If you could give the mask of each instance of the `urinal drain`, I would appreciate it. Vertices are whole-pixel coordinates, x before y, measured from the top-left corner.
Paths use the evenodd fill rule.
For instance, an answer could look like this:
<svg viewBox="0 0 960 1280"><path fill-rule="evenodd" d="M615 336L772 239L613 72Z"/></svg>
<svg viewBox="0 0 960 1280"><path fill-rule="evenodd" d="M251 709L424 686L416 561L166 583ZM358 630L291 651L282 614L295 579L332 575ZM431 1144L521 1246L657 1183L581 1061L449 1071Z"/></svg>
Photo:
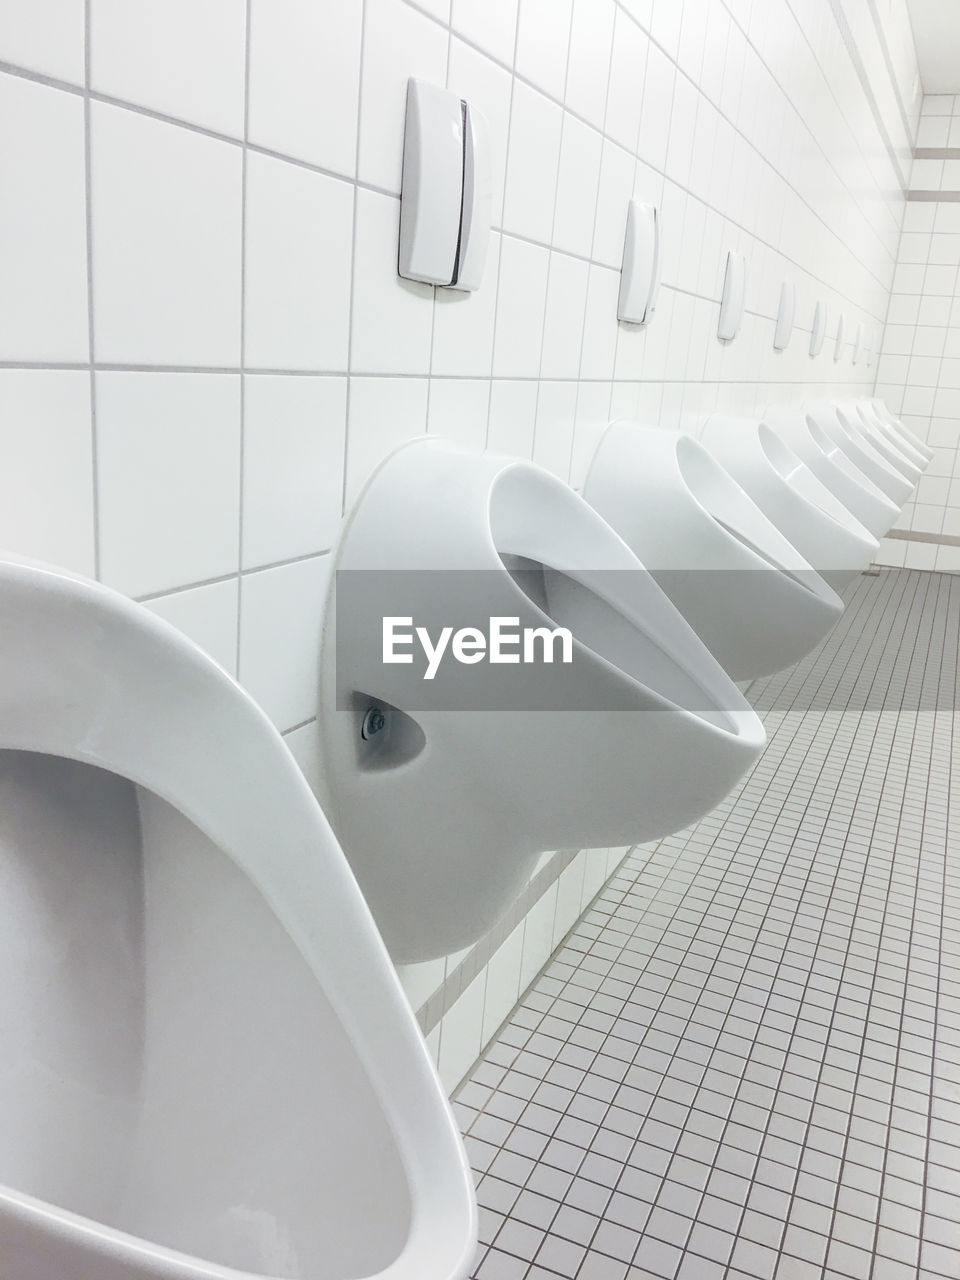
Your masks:
<svg viewBox="0 0 960 1280"><path fill-rule="evenodd" d="M368 740L382 731L386 723L386 716L380 707L373 705L368 708L364 714L361 724L361 736L363 740Z"/></svg>

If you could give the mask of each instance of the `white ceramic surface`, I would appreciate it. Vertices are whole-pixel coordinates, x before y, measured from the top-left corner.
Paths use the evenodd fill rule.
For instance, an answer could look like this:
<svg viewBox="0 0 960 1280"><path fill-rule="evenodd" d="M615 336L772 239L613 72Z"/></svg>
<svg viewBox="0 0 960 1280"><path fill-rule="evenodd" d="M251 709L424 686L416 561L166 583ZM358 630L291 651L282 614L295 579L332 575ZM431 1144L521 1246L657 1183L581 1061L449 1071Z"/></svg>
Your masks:
<svg viewBox="0 0 960 1280"><path fill-rule="evenodd" d="M812 401L804 406L804 410L830 439L839 446L855 466L899 507L903 506L913 491L920 472L916 469L911 479L884 457L850 415L842 415L837 404L831 401Z"/></svg>
<svg viewBox="0 0 960 1280"><path fill-rule="evenodd" d="M887 463L893 467L910 483L915 485L928 464L928 460L907 443L899 438L875 417L865 401L845 397L834 402L838 420L845 429L866 439Z"/></svg>
<svg viewBox="0 0 960 1280"><path fill-rule="evenodd" d="M705 425L701 441L731 475L766 516L820 575L838 592L871 563L880 544L800 458L767 425L759 421L714 414Z"/></svg>
<svg viewBox="0 0 960 1280"><path fill-rule="evenodd" d="M861 471L836 441L809 415L799 408L773 405L764 410L762 418L876 539L882 538L892 526L899 513L900 507Z"/></svg>
<svg viewBox="0 0 960 1280"><path fill-rule="evenodd" d="M695 439L678 432L624 421L611 424L600 442L584 487L584 496L618 532L663 588L713 654L735 680L749 679L782 669L798 660L820 641L843 611L841 600L713 457Z"/></svg>
<svg viewBox="0 0 960 1280"><path fill-rule="evenodd" d="M450 952L482 936L528 880L539 854L552 849L634 844L683 827L716 804L756 758L764 742L763 727L742 696L622 541L579 496L549 473L518 459L465 453L443 440L418 440L400 449L375 473L353 509L336 552L336 575L327 608L321 663L320 715L330 796L324 804L395 960L408 962ZM568 626L574 636L573 665L560 669L543 703L521 706L535 680L521 667L443 665L428 686L413 667L385 665L357 606L347 606L345 571L374 571L387 592L393 571L419 571L402 578L404 613L435 634L441 625L498 616L517 618L522 626ZM370 706L383 708L388 722L378 737L364 742L360 726Z"/></svg>
<svg viewBox="0 0 960 1280"><path fill-rule="evenodd" d="M876 399L865 399L857 402L859 411L865 420L879 427L887 437L904 450L922 466L930 462L933 457L933 450L928 447L922 439L891 414L882 400Z"/></svg>
<svg viewBox="0 0 960 1280"><path fill-rule="evenodd" d="M461 1142L414 1020L366 906L326 820L285 745L259 708L219 667L165 622L108 589L55 569L6 556L0 558L0 1266L4 1280L245 1280L253 1278L459 1280L468 1274L476 1241L473 1189Z"/></svg>

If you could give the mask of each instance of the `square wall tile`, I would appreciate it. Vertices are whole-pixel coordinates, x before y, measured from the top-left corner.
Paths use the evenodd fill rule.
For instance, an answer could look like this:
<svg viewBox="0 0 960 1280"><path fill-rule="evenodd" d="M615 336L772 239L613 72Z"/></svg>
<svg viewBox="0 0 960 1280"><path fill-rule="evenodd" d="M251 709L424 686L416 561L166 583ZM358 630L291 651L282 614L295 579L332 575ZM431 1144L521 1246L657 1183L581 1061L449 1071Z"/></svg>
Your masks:
<svg viewBox="0 0 960 1280"><path fill-rule="evenodd" d="M235 0L165 0L160 6L149 0L90 0L91 88L98 93L124 100L232 137L243 137L246 30L246 7Z"/></svg>
<svg viewBox="0 0 960 1280"><path fill-rule="evenodd" d="M539 371L549 260L549 250L505 235L501 243L500 276L501 281L498 299L493 372L496 377L536 377Z"/></svg>
<svg viewBox="0 0 960 1280"><path fill-rule="evenodd" d="M532 458L535 432L538 386L535 380L496 380L492 382L487 446L488 452L511 454L519 457Z"/></svg>
<svg viewBox="0 0 960 1280"><path fill-rule="evenodd" d="M604 127L616 11L613 0L574 0L565 100L567 107L600 130Z"/></svg>
<svg viewBox="0 0 960 1280"><path fill-rule="evenodd" d="M98 362L222 367L237 366L240 358L241 148L122 109L95 102L91 104L95 352Z"/></svg>
<svg viewBox="0 0 960 1280"><path fill-rule="evenodd" d="M339 528L341 516L346 428L346 378L272 375L246 375L244 401L242 564L245 569L330 549Z"/></svg>
<svg viewBox="0 0 960 1280"><path fill-rule="evenodd" d="M403 141L408 78L414 77L441 87L446 85L448 32L429 18L401 0L366 0L364 8L364 36L361 81L359 161L358 175L362 181L399 195L401 184Z"/></svg>
<svg viewBox="0 0 960 1280"><path fill-rule="evenodd" d="M53 78L80 85L84 83L85 0L0 0L0 61L37 72Z"/></svg>
<svg viewBox="0 0 960 1280"><path fill-rule="evenodd" d="M284 736L284 740L314 794L321 800L323 793L323 766L319 724L315 719L288 732Z"/></svg>
<svg viewBox="0 0 960 1280"><path fill-rule="evenodd" d="M503 229L545 244L549 244L553 224L563 116L562 109L541 94L518 81L514 85L503 218Z"/></svg>
<svg viewBox="0 0 960 1280"><path fill-rule="evenodd" d="M516 73L556 100L563 100L565 86L570 35L573 0L524 0L520 7L517 34Z"/></svg>
<svg viewBox="0 0 960 1280"><path fill-rule="evenodd" d="M553 247L586 257L591 255L596 215L603 140L599 132L568 114L564 116L553 237Z"/></svg>
<svg viewBox="0 0 960 1280"><path fill-rule="evenodd" d="M406 441L425 433L427 428L428 382L426 378L351 378L348 424L346 499L347 512L375 467L389 454Z"/></svg>
<svg viewBox="0 0 960 1280"><path fill-rule="evenodd" d="M316 717L318 672L323 607L329 574L329 556L321 556L244 575L241 585L239 681L282 732Z"/></svg>
<svg viewBox="0 0 960 1280"><path fill-rule="evenodd" d="M100 548L102 581L134 597L166 591L237 572L239 556L240 449L240 376L189 373L99 372L96 376Z"/></svg>
<svg viewBox="0 0 960 1280"><path fill-rule="evenodd" d="M83 104L78 96L7 74L0 74L0 169L3 175L4 194L0 206L0 275L3 303L0 313L0 360L79 362L89 360Z"/></svg>
<svg viewBox="0 0 960 1280"><path fill-rule="evenodd" d="M252 152L247 163L244 356L247 367L274 369L301 369L327 372L346 371L348 350L354 190L350 183Z"/></svg>
<svg viewBox="0 0 960 1280"><path fill-rule="evenodd" d="M231 578L226 580L197 587L155 598L146 603L146 607L178 629L192 640L232 676L236 676L237 662L239 579Z"/></svg>
<svg viewBox="0 0 960 1280"><path fill-rule="evenodd" d="M467 450L482 452L486 443L490 391L490 383L488 379L448 378L433 378L430 383L429 394L428 425L429 434L439 436L457 443Z"/></svg>
<svg viewBox="0 0 960 1280"><path fill-rule="evenodd" d="M453 0L451 16L452 29L481 48L486 53L508 66L513 65L517 27L518 0Z"/></svg>
<svg viewBox="0 0 960 1280"><path fill-rule="evenodd" d="M354 372L425 373L429 372L434 298L434 286L408 280L399 276L397 267L400 203L396 198L358 189L357 206L351 366Z"/></svg>
<svg viewBox="0 0 960 1280"><path fill-rule="evenodd" d="M451 38L447 87L484 115L490 140L492 224L500 226L502 216L513 82L512 75L462 40Z"/></svg>
<svg viewBox="0 0 960 1280"><path fill-rule="evenodd" d="M344 175L355 175L359 96L362 5L334 0L250 0L249 103L248 137L252 143Z"/></svg>
<svg viewBox="0 0 960 1280"><path fill-rule="evenodd" d="M89 373L82 371L0 369L0 452L4 461L0 473L0 544L7 550L88 575L95 576L93 467Z"/></svg>
<svg viewBox="0 0 960 1280"><path fill-rule="evenodd" d="M471 983L445 1016L441 1031L438 1069L441 1081L449 1093L460 1082L481 1051L481 1037L486 971L482 971Z"/></svg>
<svg viewBox="0 0 960 1280"><path fill-rule="evenodd" d="M436 290L432 344L431 373L435 375L476 377L489 375L491 370L499 277L500 234L491 231L483 281L479 290L470 292L442 288Z"/></svg>

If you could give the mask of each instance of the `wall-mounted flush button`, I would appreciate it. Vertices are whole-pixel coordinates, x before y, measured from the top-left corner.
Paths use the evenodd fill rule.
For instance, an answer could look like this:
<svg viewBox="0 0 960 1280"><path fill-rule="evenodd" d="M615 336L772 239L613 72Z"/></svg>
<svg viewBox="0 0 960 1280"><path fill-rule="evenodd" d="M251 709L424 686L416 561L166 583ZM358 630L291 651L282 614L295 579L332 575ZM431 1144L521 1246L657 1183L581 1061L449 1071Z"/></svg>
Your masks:
<svg viewBox="0 0 960 1280"><path fill-rule="evenodd" d="M734 251L728 251L718 325L718 338L723 341L732 340L737 334L741 325L744 308L745 280L745 261L741 253Z"/></svg>
<svg viewBox="0 0 960 1280"><path fill-rule="evenodd" d="M622 321L643 325L649 322L655 309L659 284L660 253L659 212L655 205L630 200L628 209L617 317Z"/></svg>
<svg viewBox="0 0 960 1280"><path fill-rule="evenodd" d="M413 280L467 290L477 290L482 278L491 221L491 179L486 123L483 117L455 94L412 78L408 83L400 212L399 275Z"/></svg>
<svg viewBox="0 0 960 1280"><path fill-rule="evenodd" d="M792 282L784 281L782 285L774 339L774 350L783 351L788 346L792 336L794 326L795 304L795 287Z"/></svg>
<svg viewBox="0 0 960 1280"><path fill-rule="evenodd" d="M844 315L841 313L838 320L838 327L835 342L833 356L834 362L839 362L842 356L844 347L844 334L845 326Z"/></svg>
<svg viewBox="0 0 960 1280"><path fill-rule="evenodd" d="M812 358L820 354L824 344L827 322L827 309L826 304L818 300L816 304L813 319L809 351Z"/></svg>

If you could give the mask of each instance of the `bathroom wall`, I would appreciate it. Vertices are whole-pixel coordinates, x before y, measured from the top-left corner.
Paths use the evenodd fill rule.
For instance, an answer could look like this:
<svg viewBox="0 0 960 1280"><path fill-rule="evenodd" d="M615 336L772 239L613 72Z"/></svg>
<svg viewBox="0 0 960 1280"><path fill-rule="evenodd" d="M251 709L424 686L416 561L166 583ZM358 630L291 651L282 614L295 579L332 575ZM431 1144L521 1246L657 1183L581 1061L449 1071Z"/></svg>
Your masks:
<svg viewBox="0 0 960 1280"><path fill-rule="evenodd" d="M960 242L960 96L932 95L924 97L897 264L878 372L878 392L934 450L933 460L882 549L883 562L927 569L960 571Z"/></svg>
<svg viewBox="0 0 960 1280"><path fill-rule="evenodd" d="M531 458L578 484L608 418L627 415L696 431L717 405L738 412L809 393L871 391L894 266L920 99L904 0L164 0L0 0L0 544L101 578L182 627L243 682L286 734L309 776L316 767L315 675L325 559L343 513L380 457L421 431ZM470 296L400 281L395 272L404 92L410 74L453 88L488 115L495 151L495 221L484 288ZM485 940L474 953L403 974L451 1086L624 852L546 859L507 934ZM631 195L661 203L664 264L659 308L648 329L617 325L616 296L626 201ZM747 255L747 313L740 337L724 346L715 338L723 260L731 247ZM774 319L783 279L797 285L797 332L785 353L773 352ZM828 342L815 360L807 352L816 300L829 304ZM853 364L857 326L866 351Z"/></svg>

